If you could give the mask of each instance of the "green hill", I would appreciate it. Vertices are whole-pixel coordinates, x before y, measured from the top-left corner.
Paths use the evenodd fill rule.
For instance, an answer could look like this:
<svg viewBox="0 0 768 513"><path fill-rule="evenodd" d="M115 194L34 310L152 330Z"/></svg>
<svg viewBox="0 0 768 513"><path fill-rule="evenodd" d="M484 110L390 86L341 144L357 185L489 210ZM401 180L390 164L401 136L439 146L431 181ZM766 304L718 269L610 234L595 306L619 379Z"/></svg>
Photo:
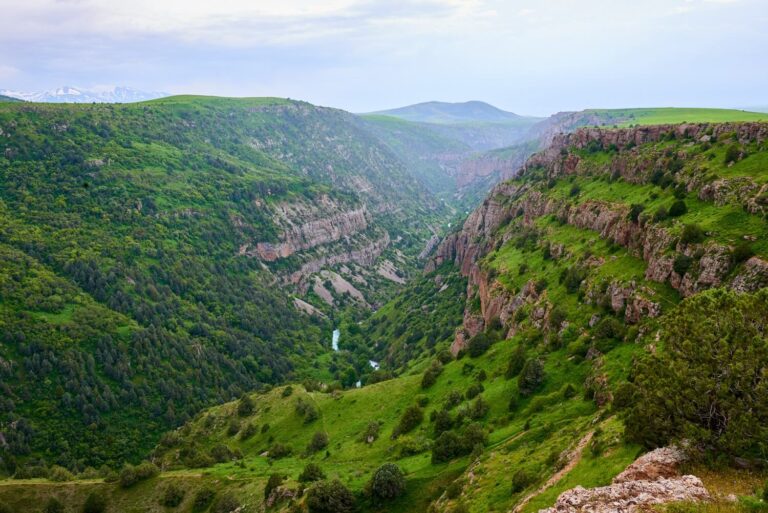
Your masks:
<svg viewBox="0 0 768 513"><path fill-rule="evenodd" d="M193 417L201 408L227 401L268 384L303 377L333 378L348 369L315 363L329 351L332 315L343 308L366 310L368 303L384 302L400 285L376 271L384 261L404 275L416 269L416 257L430 233L424 223L439 216L440 209L388 150L368 134L354 115L287 100L174 97L146 103L127 105L49 105L8 102L0 105L3 153L0 157L0 260L0 420L2 472L11 474L24 465L33 476L40 465L60 464L73 468L136 461L157 442L160 433ZM316 315L309 317L293 306L298 297L314 305ZM325 300L316 295L326 277L335 283ZM353 297L342 286L353 281L363 300ZM356 373L371 372L366 363Z"/></svg>
<svg viewBox="0 0 768 513"><path fill-rule="evenodd" d="M19 102L23 101L16 98L11 97L2 95L0 95L0 102Z"/></svg>
<svg viewBox="0 0 768 513"><path fill-rule="evenodd" d="M525 122L525 117L510 112L504 111L484 102L478 101L473 101L454 103L431 101L388 110L378 111L371 114L395 117L408 121L438 124L471 123L510 123Z"/></svg>
<svg viewBox="0 0 768 513"><path fill-rule="evenodd" d="M0 500L21 511L55 496L78 509L93 492L104 494L110 511L162 511L170 488L180 500L179 511L208 510L192 503L210 488L214 511L230 509L284 511L326 511L311 505L324 486L299 481L308 463L315 463L326 478L340 480L332 495L343 504L353 500L358 511L441 512L539 511L569 488L604 486L646 449L685 440L704 455L684 470L700 476L713 495L712 504L679 505L685 511L752 511L767 475L758 465L765 453L768 419L764 373L768 363L767 299L768 269L766 175L768 123L727 123L616 129L587 129L555 137L550 146L527 161L519 177L498 185L464 223L434 250L425 274L370 317L360 319L353 311L340 315L340 352L318 360L331 367L374 358L383 368L363 376L361 388L355 388L354 375L335 381L316 374L289 386L266 388L241 400L207 409L164 437L148 457L164 470L132 485L136 470L124 469L123 484L99 481L97 471L83 474L83 480L59 484L39 479L0 483ZM368 484L384 463L395 463L404 473L405 489L390 500L379 499ZM733 462L752 468L742 472L726 468ZM730 421L712 423L707 411Z"/></svg>

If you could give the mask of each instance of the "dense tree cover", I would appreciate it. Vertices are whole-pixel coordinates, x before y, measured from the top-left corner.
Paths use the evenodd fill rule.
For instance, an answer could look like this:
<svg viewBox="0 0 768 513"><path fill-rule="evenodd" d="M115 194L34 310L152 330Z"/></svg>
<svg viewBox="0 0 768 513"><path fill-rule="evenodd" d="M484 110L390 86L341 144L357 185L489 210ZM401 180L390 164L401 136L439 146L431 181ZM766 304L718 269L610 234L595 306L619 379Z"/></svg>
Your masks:
<svg viewBox="0 0 768 513"><path fill-rule="evenodd" d="M364 355L380 363L383 369L400 370L414 360L427 355L439 355L453 340L456 330L462 323L466 286L466 279L449 263L435 271L412 280L396 298L385 305L373 315L358 324L348 326L342 337L342 348L351 350L355 355ZM372 372L367 360L356 363L355 368L369 375L363 382L371 382L387 378L386 371ZM427 384L436 374L427 379Z"/></svg>
<svg viewBox="0 0 768 513"><path fill-rule="evenodd" d="M167 428L183 423L201 408L240 396L244 391L316 371L308 366L325 341L326 321L298 315L285 291L274 285L275 275L301 263L290 258L265 267L259 260L238 254L244 244L278 239L270 207L279 202L328 196L343 205L413 202L408 214L416 216L432 208L421 190L385 148L376 144L351 115L298 102L176 98L141 105L61 105L3 104L0 113L4 152L0 156L0 415L0 431L8 442L0 448L0 473L12 473L32 455L74 470L138 460ZM410 238L416 252L420 245L409 219L397 224L383 213L379 223L398 226L392 237ZM357 192L360 175L374 186L365 199Z"/></svg>
<svg viewBox="0 0 768 513"><path fill-rule="evenodd" d="M765 458L768 453L768 322L768 288L754 294L741 294L716 288L687 299L665 319L661 336L663 346L654 354L641 361L636 368L627 422L627 436L652 448L685 439L694 448L714 454Z"/></svg>

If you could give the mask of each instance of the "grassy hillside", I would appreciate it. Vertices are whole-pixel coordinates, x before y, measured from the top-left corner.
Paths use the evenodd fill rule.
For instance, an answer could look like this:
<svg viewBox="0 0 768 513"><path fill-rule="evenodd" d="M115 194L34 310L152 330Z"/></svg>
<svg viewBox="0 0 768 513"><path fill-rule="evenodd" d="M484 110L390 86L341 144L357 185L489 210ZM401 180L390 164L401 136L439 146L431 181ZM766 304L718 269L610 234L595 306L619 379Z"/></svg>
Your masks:
<svg viewBox="0 0 768 513"><path fill-rule="evenodd" d="M18 102L23 101L16 98L8 97L9 96L0 95L0 102Z"/></svg>
<svg viewBox="0 0 768 513"><path fill-rule="evenodd" d="M616 124L621 127L632 125L653 125L686 123L716 123L746 121L768 121L764 113L730 109L694 108L641 108L619 109L589 109L582 112L587 116L595 115L606 125Z"/></svg>
<svg viewBox="0 0 768 513"><path fill-rule="evenodd" d="M299 376L332 376L330 369L314 367L312 361L327 350L331 327L326 318L304 316L292 305L293 295L302 292L287 285L285 275L321 256L357 251L375 237L398 241L386 250L398 255L401 267L413 266L428 232L423 222L436 212L428 194L409 176L392 154L361 129L356 116L289 100L175 97L134 105L45 105L6 102L0 108L5 150L0 159L0 333L0 372L3 390L0 408L2 473L13 473L19 464L39 474L37 458L76 469L137 459L156 443L160 432L189 419L201 408L237 397L244 391ZM367 228L336 243L269 263L243 253L244 244L277 242L282 233L277 212L295 207L301 213L320 202L341 210L367 208L371 213ZM393 290L381 285L379 298Z"/></svg>

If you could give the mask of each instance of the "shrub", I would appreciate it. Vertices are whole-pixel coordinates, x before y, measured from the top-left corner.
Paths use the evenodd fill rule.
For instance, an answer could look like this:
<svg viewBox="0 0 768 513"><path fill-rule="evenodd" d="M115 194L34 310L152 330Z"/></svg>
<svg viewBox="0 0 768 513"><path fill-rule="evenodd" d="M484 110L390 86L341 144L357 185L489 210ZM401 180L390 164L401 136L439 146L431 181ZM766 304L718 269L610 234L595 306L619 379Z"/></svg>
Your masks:
<svg viewBox="0 0 768 513"><path fill-rule="evenodd" d="M293 387L289 385L283 389L281 393L281 397L286 398L292 395L293 391Z"/></svg>
<svg viewBox="0 0 768 513"><path fill-rule="evenodd" d="M640 215L645 209L644 205L638 204L632 204L629 211L628 215L628 219L633 222L638 222Z"/></svg>
<svg viewBox="0 0 768 513"><path fill-rule="evenodd" d="M252 400L248 394L244 394L239 401L237 407L237 414L241 417L245 417L251 415L254 411L254 404Z"/></svg>
<svg viewBox="0 0 768 513"><path fill-rule="evenodd" d="M267 500L275 489L277 489L283 482L285 478L282 474L274 473L269 476L269 477L264 490L264 499Z"/></svg>
<svg viewBox="0 0 768 513"><path fill-rule="evenodd" d="M213 500L215 496L215 491L209 488L204 488L197 491L193 503L193 511L203 511L210 505Z"/></svg>
<svg viewBox="0 0 768 513"><path fill-rule="evenodd" d="M326 477L324 472L318 464L314 463L308 463L304 468L302 472L298 477L298 481L301 483L313 482L322 480Z"/></svg>
<svg viewBox="0 0 768 513"><path fill-rule="evenodd" d="M385 463L376 470L370 482L370 489L372 497L376 500L381 501L390 501L400 496L405 491L406 483L403 471L396 465L392 463Z"/></svg>
<svg viewBox="0 0 768 513"><path fill-rule="evenodd" d="M452 500L457 498L461 495L463 488L461 481L457 479L452 482L446 487L445 492L447 497Z"/></svg>
<svg viewBox="0 0 768 513"><path fill-rule="evenodd" d="M705 237L705 233L698 225L692 224L686 224L683 229L681 233L680 241L684 244L697 243L704 241Z"/></svg>
<svg viewBox="0 0 768 513"><path fill-rule="evenodd" d="M715 455L749 456L764 453L768 432L768 388L764 371L768 366L768 288L753 294L742 294L722 289L713 289L687 298L675 309L670 311L662 325L661 339L665 342L663 349L641 360L635 368L633 403L626 420L627 437L648 447L657 447L684 439L690 441L690 446Z"/></svg>
<svg viewBox="0 0 768 513"><path fill-rule="evenodd" d="M259 430L258 426L253 423L248 423L240 432L240 440L247 440L254 436Z"/></svg>
<svg viewBox="0 0 768 513"><path fill-rule="evenodd" d="M459 436L454 431L445 431L438 436L435 440L432 447L432 454L431 459L432 463L437 463L446 462L462 454L462 442Z"/></svg>
<svg viewBox="0 0 768 513"><path fill-rule="evenodd" d="M158 475L159 471L158 467L149 462L143 462L137 466L126 464L121 471L119 477L119 483L122 488L128 488L141 481L149 479Z"/></svg>
<svg viewBox="0 0 768 513"><path fill-rule="evenodd" d="M480 356L486 352L494 342L493 338L485 331L479 333L470 339L468 345L468 353L472 358Z"/></svg>
<svg viewBox="0 0 768 513"><path fill-rule="evenodd" d="M434 423L434 432L435 436L439 436L442 433L449 430L453 427L453 420L450 414L447 410L443 409L435 412Z"/></svg>
<svg viewBox="0 0 768 513"><path fill-rule="evenodd" d="M64 513L64 506L56 497L50 497L46 503L43 509L43 513ZM4 511L0 506L0 512Z"/></svg>
<svg viewBox="0 0 768 513"><path fill-rule="evenodd" d="M521 342L513 352L508 363L505 373L505 378L510 379L518 375L522 370L526 361L526 351L524 346Z"/></svg>
<svg viewBox="0 0 768 513"><path fill-rule="evenodd" d="M228 493L219 497L216 503L212 509L213 513L230 513L236 510L241 507L241 505L237 498L233 495Z"/></svg>
<svg viewBox="0 0 768 513"><path fill-rule="evenodd" d="M429 368L425 371L421 383L421 388L428 388L432 386L437 380L438 376L442 373L443 369L443 365L438 360L434 360L431 364Z"/></svg>
<svg viewBox="0 0 768 513"><path fill-rule="evenodd" d="M679 254L675 259L673 263L673 269L678 275L683 276L691 267L693 263L693 259L685 254Z"/></svg>
<svg viewBox="0 0 768 513"><path fill-rule="evenodd" d="M69 481L74 479L74 475L70 471L63 467L55 465L50 468L48 479L55 482L60 482Z"/></svg>
<svg viewBox="0 0 768 513"><path fill-rule="evenodd" d="M307 496L307 504L309 513L349 513L353 511L355 507L355 500L353 494L338 480L324 481L319 482L309 489Z"/></svg>
<svg viewBox="0 0 768 513"><path fill-rule="evenodd" d="M522 491L529 486L534 483L535 477L531 473L523 469L520 469L513 474L512 479L511 489L513 494L518 493Z"/></svg>
<svg viewBox="0 0 768 513"><path fill-rule="evenodd" d="M377 421L372 421L368 423L368 424L361 437L361 441L369 444L373 442L378 439L380 430L380 425Z"/></svg>
<svg viewBox="0 0 768 513"><path fill-rule="evenodd" d="M674 217L678 217L687 213L687 207L686 203L682 200L676 200L671 206L668 212L669 216Z"/></svg>
<svg viewBox="0 0 768 513"><path fill-rule="evenodd" d="M653 217L654 221L659 222L667 219L668 217L668 212L666 208L662 205L663 206L659 206L655 213Z"/></svg>
<svg viewBox="0 0 768 513"><path fill-rule="evenodd" d="M327 433L318 431L319 432L315 432L310 442L307 447L307 453L312 454L324 449L328 446L329 442L329 438Z"/></svg>
<svg viewBox="0 0 768 513"><path fill-rule="evenodd" d="M304 417L304 423L308 424L313 422L319 418L319 413L316 407L312 404L298 397L296 405L296 410L299 415Z"/></svg>
<svg viewBox="0 0 768 513"><path fill-rule="evenodd" d="M578 195L581 191L581 187L577 184L573 184L570 189L569 193L570 197L574 197Z"/></svg>
<svg viewBox="0 0 768 513"><path fill-rule="evenodd" d="M280 443L275 443L269 448L268 452L269 458L275 460L283 458L288 456L292 453L292 449L290 446Z"/></svg>
<svg viewBox="0 0 768 513"><path fill-rule="evenodd" d="M529 395L535 391L540 386L544 379L544 368L543 364L539 358L532 358L527 360L518 378L518 389L522 395Z"/></svg>
<svg viewBox="0 0 768 513"><path fill-rule="evenodd" d="M456 390L451 390L444 400L444 408L449 410L460 404L463 400L463 396L460 391Z"/></svg>
<svg viewBox="0 0 768 513"><path fill-rule="evenodd" d="M92 492L86 499L82 509L82 513L103 513L106 509L107 505L107 501L105 497L101 494L97 492Z"/></svg>
<svg viewBox="0 0 768 513"><path fill-rule="evenodd" d="M469 411L470 419L477 420L482 418L486 416L490 408L489 404L484 400L482 396L478 396L476 400L473 403Z"/></svg>
<svg viewBox="0 0 768 513"><path fill-rule="evenodd" d="M468 388L466 392L465 397L469 400L474 398L484 391L484 386L480 383L472 383Z"/></svg>
<svg viewBox="0 0 768 513"><path fill-rule="evenodd" d="M743 242L736 245L732 251L731 256L734 264L738 264L743 262L751 258L755 254L752 248L749 243Z"/></svg>
<svg viewBox="0 0 768 513"><path fill-rule="evenodd" d="M185 494L184 490L171 482L164 490L162 495L160 499L160 505L167 507L176 507L180 505L184 498Z"/></svg>
<svg viewBox="0 0 768 513"><path fill-rule="evenodd" d="M227 428L227 432L226 430L227 435L231 437L236 435L240 430L241 425L239 420L235 418L231 418L229 422Z"/></svg>
<svg viewBox="0 0 768 513"><path fill-rule="evenodd" d="M412 405L405 410L398 424L393 431L393 438L411 431L417 427L423 420L423 410L416 405Z"/></svg>
<svg viewBox="0 0 768 513"><path fill-rule="evenodd" d="M738 161L741 155L741 148L738 144L734 143L734 144L729 145L726 149L724 157L724 163L727 165L734 162Z"/></svg>

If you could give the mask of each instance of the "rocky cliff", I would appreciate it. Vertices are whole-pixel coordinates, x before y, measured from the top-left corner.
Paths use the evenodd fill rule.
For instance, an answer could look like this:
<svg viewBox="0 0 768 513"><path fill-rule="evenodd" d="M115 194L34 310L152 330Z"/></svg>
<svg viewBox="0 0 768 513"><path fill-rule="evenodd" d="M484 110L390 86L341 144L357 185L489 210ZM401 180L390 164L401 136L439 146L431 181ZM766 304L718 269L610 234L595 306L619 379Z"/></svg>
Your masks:
<svg viewBox="0 0 768 513"><path fill-rule="evenodd" d="M497 185L458 231L442 240L426 270L434 269L446 261L453 261L469 279L468 298L479 298L479 311L466 307L464 330L457 335L454 351L464 346L467 338L475 335L497 316L506 324L520 305L538 299L530 286L512 292L502 285L482 259L505 244L518 230L533 229L546 217L563 224L598 234L601 239L622 247L645 263L644 279L669 285L684 297L711 287L727 286L746 291L768 285L768 264L765 254L750 255L744 263L733 257L735 248L745 241L762 241L768 195L759 175L732 176L733 162L716 166L711 162L720 156L718 147L737 148L735 160L748 153L747 148L754 152L753 162L762 157L768 133L768 123L729 123L725 124L690 124L619 129L586 128L553 137L551 146L527 159L518 179ZM682 233L686 223L648 212L632 215L630 202L604 192L594 182L617 183L633 195L635 190L649 191L647 203L657 202L672 189L700 212L688 216L694 221L710 215L713 228L692 239ZM607 294L615 311L622 312L628 324L659 313L662 305L649 299L641 283L616 283L601 287L600 294ZM744 216L743 225L733 226L733 219L719 216L719 208L735 219ZM555 245L546 249L553 254L569 250ZM588 280L585 285L587 302L593 290ZM587 195L580 192L581 183L592 188ZM545 305L539 314L545 317L552 305ZM605 262L591 262L597 268Z"/></svg>

